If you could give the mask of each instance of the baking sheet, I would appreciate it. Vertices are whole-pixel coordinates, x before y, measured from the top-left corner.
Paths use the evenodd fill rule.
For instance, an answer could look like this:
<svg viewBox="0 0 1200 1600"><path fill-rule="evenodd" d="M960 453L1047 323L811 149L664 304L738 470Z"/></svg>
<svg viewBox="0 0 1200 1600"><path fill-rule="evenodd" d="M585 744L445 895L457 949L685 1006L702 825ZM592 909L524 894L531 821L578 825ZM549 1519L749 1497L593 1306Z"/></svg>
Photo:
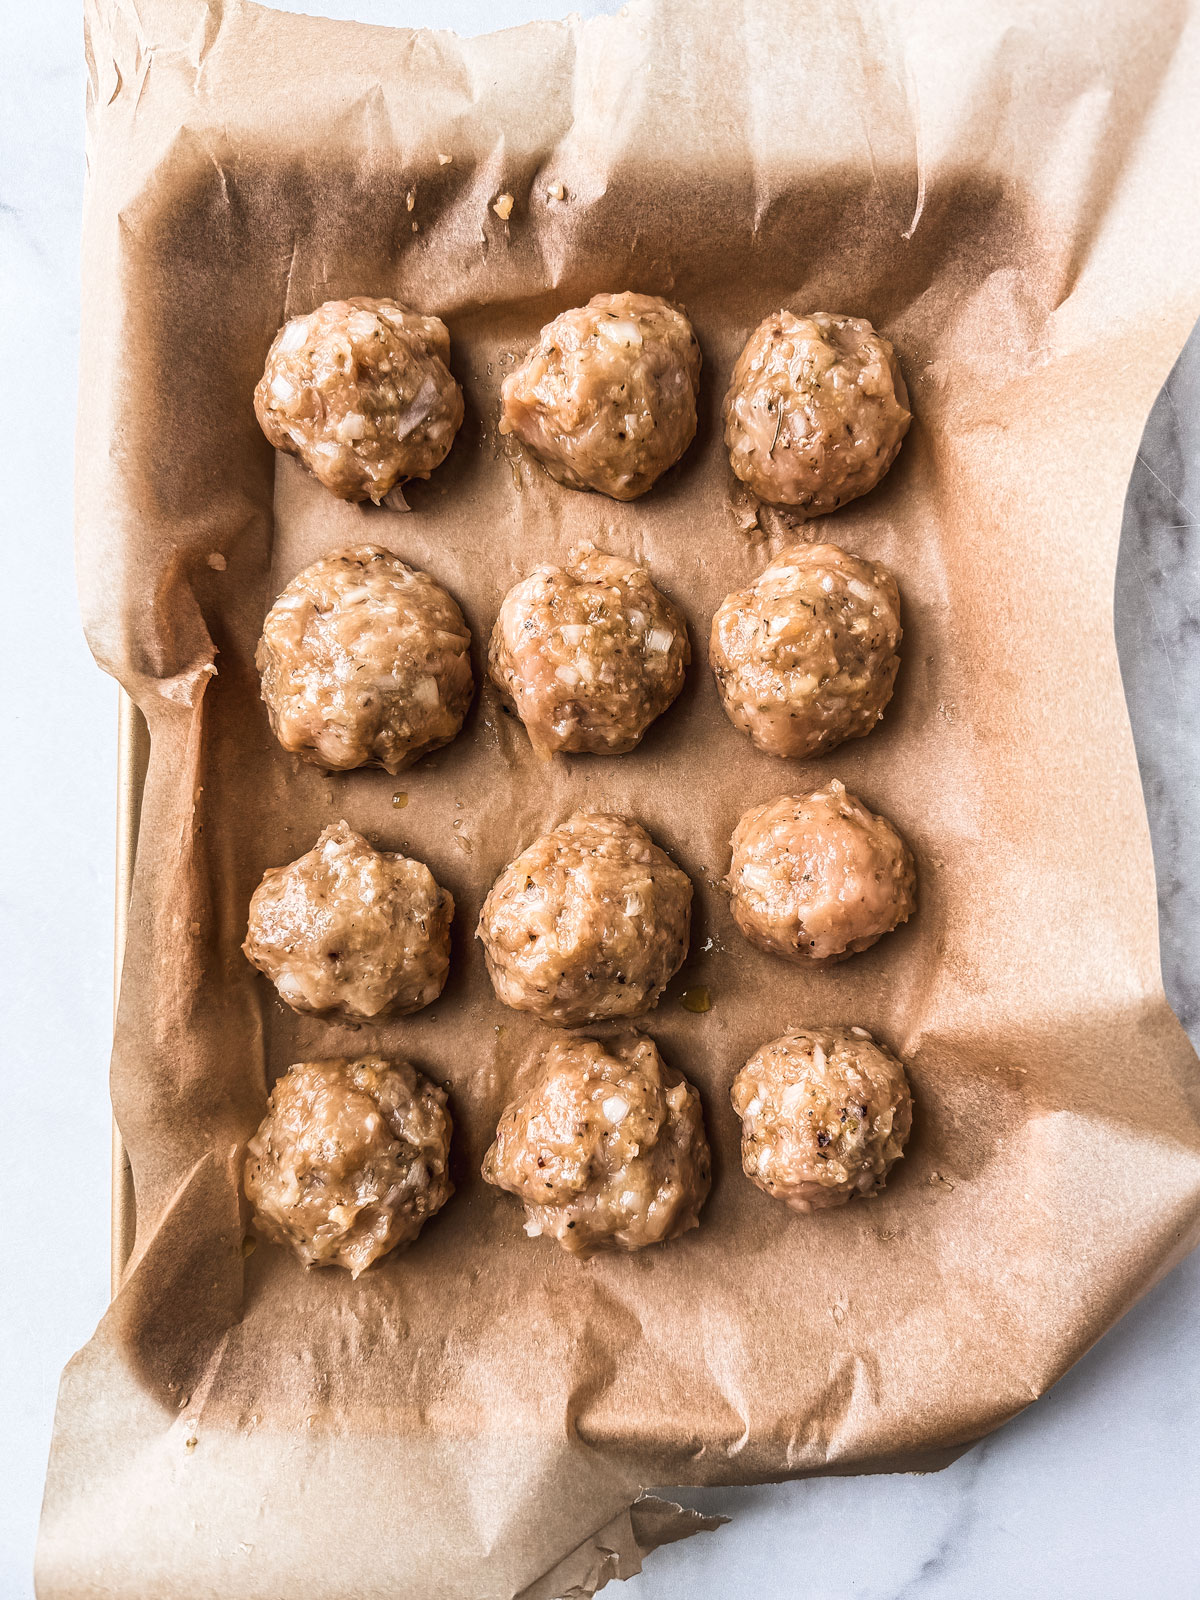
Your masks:
<svg viewBox="0 0 1200 1600"><path fill-rule="evenodd" d="M744 4L721 30L678 4L472 42L280 17L253 7L147 4L91 10L92 106L79 480L81 589L92 647L142 706L152 731L114 1057L114 1100L136 1180L137 1241L122 1293L65 1380L43 1525L41 1595L325 1595L453 1596L544 1594L596 1584L682 1522L630 1506L646 1485L938 1465L1042 1391L1196 1236L1200 1178L1194 1059L1160 994L1149 848L1110 628L1120 506L1144 416L1197 310L1195 185L1180 183L1195 50L1191 13L1115 7L987 8L984 28L932 7L784 8L799 50L778 52L779 8ZM481 644L509 582L584 537L643 558L686 614L699 656L716 602L761 567L784 532L733 503L716 418L726 373L753 323L781 302L864 313L896 339L918 420L882 489L809 530L892 565L905 603L906 651L895 703L872 738L814 763L774 763L733 733L699 662L680 701L633 756L540 763L485 689L459 742L410 773L325 778L278 752L268 734L250 658L263 613L279 586L316 555L370 537L429 570L456 593ZM495 1003L469 932L488 884L513 853L579 803L628 808L677 856L700 890L693 955L646 1028L704 1092L718 1179L701 1229L664 1251L584 1268L521 1236L518 1207L474 1176L500 1108L524 1079L546 1033ZM291 1060L378 1043L448 1082L459 1129L457 1196L411 1251L353 1285L244 1244L235 1175L270 1079ZM260 440L247 402L269 338L285 315L348 292L398 293L449 321L468 418L451 458L403 514L339 505ZM499 381L550 314L605 286L670 293L691 311L706 359L700 436L681 468L632 507L567 492L503 449L493 430ZM287 1014L238 953L250 888L337 815L426 859L459 901L451 984L429 1012L370 1031ZM814 1221L785 1214L740 1177L727 1084L752 1047L797 1021L865 1024L910 1060L919 1116L910 1153L882 1200ZM917 848L922 909L907 928L832 973L793 972L741 943L716 885L733 821L752 801L837 776L896 821ZM713 1010L687 1013L678 993L702 983ZM508 224L489 209L500 191L517 198Z"/></svg>
<svg viewBox="0 0 1200 1600"><path fill-rule="evenodd" d="M114 924L114 1004L119 1003L121 974L127 935L141 807L150 752L149 730L144 718L127 694L121 689L118 704L118 767L117 840L115 866L116 890ZM136 1214L132 1169L120 1132L114 1120L112 1157L110 1277L112 1297L116 1296L134 1246Z"/></svg>

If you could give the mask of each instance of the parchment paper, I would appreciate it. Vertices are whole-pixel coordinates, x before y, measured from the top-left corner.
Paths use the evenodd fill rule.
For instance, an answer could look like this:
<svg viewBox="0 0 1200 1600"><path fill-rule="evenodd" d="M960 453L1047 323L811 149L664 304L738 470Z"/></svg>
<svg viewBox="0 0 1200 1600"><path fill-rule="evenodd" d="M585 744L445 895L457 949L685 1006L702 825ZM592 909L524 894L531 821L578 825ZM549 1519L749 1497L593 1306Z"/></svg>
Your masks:
<svg viewBox="0 0 1200 1600"><path fill-rule="evenodd" d="M478 40L329 23L216 0L89 0L89 169L78 472L79 576L90 643L144 711L153 735L113 1061L113 1099L136 1179L137 1245L120 1295L63 1380L37 1579L42 1599L487 1600L588 1592L691 1524L641 1488L940 1465L1037 1396L1196 1240L1200 1219L1197 1064L1160 991L1151 854L1112 638L1111 601L1121 502L1146 412L1200 306L1196 18L1191 4L749 0L713 9L657 0L610 19L537 26ZM581 803L629 810L677 857L700 891L691 958L645 1027L704 1093L716 1182L701 1228L666 1248L583 1266L522 1235L519 1208L476 1176L496 1119L548 1036L494 1001L471 930L487 886L515 851ZM485 689L459 741L409 774L324 777L277 749L258 698L252 649L272 596L308 560L359 539L381 542L451 587L482 646L505 588L584 537L643 558L687 616L697 657L682 699L633 755L540 763ZM728 371L750 328L780 304L869 315L898 345L917 420L881 490L806 530L892 565L905 603L904 660L895 701L877 733L816 763L782 763L757 753L725 721L703 658L710 613L788 534L735 503L716 418ZM264 1246L245 1256L237 1171L271 1079L292 1060L378 1048L410 1056L452 1091L458 1193L412 1249L354 1283ZM394 295L447 318L468 419L449 459L403 513L340 505L261 439L250 398L271 335L286 316L347 293ZM691 311L705 357L700 433L682 466L632 506L564 490L499 444L498 383L549 316L603 288L670 294ZM451 979L440 1002L413 1018L359 1031L291 1015L238 952L251 888L337 817L427 861L459 902ZM741 1176L727 1086L748 1052L792 1023L865 1024L909 1061L918 1110L910 1151L881 1199L815 1218L792 1217ZM802 973L746 946L718 888L733 822L750 803L837 776L896 821L918 853L920 914L873 950L830 972ZM678 1003L698 985L713 997L705 1015Z"/></svg>

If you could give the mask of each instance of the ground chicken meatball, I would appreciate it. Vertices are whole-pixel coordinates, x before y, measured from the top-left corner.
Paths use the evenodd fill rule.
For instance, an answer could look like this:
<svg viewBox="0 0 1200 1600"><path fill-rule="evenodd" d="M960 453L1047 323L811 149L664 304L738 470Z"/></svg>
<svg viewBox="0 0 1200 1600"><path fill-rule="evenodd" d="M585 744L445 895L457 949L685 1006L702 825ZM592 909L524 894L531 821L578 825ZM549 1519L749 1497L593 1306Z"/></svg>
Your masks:
<svg viewBox="0 0 1200 1600"><path fill-rule="evenodd" d="M411 568L386 550L367 545L343 551L307 568L284 589L268 613L255 658L272 727L281 745L326 769L343 770L376 764L395 774L456 737L473 694L469 630L454 599L426 573Z"/></svg>
<svg viewBox="0 0 1200 1600"><path fill-rule="evenodd" d="M734 830L729 878L733 916L741 932L756 946L800 963L839 961L874 944L880 937L908 919L915 908L915 870L912 854L893 826L834 781L825 789L802 796L784 795L747 811Z"/></svg>
<svg viewBox="0 0 1200 1600"><path fill-rule="evenodd" d="M902 637L897 586L887 568L826 544L794 546L774 559L751 585L728 595L714 615L710 640L710 660L727 715L763 752L784 757L808 757L830 750L848 739L865 737L880 719L891 695L899 663L897 649Z"/></svg>
<svg viewBox="0 0 1200 1600"><path fill-rule="evenodd" d="M426 476L445 459L463 418L462 392L448 369L450 346L448 330L438 318L410 311L392 300L358 297L325 303L307 315L289 320L274 338L254 398L255 412L267 439L278 449L298 456L321 483L345 500L380 502L399 480Z"/></svg>
<svg viewBox="0 0 1200 1600"><path fill-rule="evenodd" d="M453 899L422 862L377 850L341 820L327 827L311 850L287 866L267 871L251 899L248 934L242 948L249 960L273 981L282 999L296 1011L361 1020L410 1014L433 1002L442 991L448 972Z"/></svg>
<svg viewBox="0 0 1200 1600"><path fill-rule="evenodd" d="M711 1163L698 1092L685 1078L664 1064L653 1042L636 1036L610 1049L593 1039L571 1039L552 1044L535 1087L505 1109L482 1169L485 1180L524 1201L528 1236L551 1236L569 1253L585 1258L601 1250L631 1251L675 1237L698 1225L698 1213L709 1191Z"/></svg>
<svg viewBox="0 0 1200 1600"><path fill-rule="evenodd" d="M744 1171L760 1188L801 1212L834 1207L882 1188L891 1165L901 1156L911 1128L912 1102L904 1065L861 1028L794 1031L763 1045L747 1062L732 1084L731 1101L742 1122L742 1159Z"/></svg>
<svg viewBox="0 0 1200 1600"><path fill-rule="evenodd" d="M724 404L725 439L734 473L764 501L801 508L808 517L828 512L874 488L892 464L911 421L906 388L892 345L865 320L817 312L803 317L784 309L766 318L754 332L736 363Z"/></svg>
<svg viewBox="0 0 1200 1600"><path fill-rule="evenodd" d="M346 1267L355 1277L384 1254L413 1240L454 1191L447 1172L451 1127L445 1092L405 1062L370 1056L355 1060L341 1058L294 1064L273 1088L266 1116L248 1146L244 1182L258 1233L273 1242L290 1246L306 1265Z"/></svg>
<svg viewBox="0 0 1200 1600"><path fill-rule="evenodd" d="M542 329L537 346L503 382L500 433L515 435L556 481L575 489L592 489L622 501L636 499L681 457L696 433L700 351L687 316L661 298L633 293L596 294L585 307L567 310Z"/></svg>
<svg viewBox="0 0 1200 1600"><path fill-rule="evenodd" d="M562 826L540 837L500 874L484 903L477 928L496 995L504 1004L562 1026L643 1015L651 1009L684 960L688 946L692 884L639 825L621 816L579 811Z"/></svg>
<svg viewBox="0 0 1200 1600"><path fill-rule="evenodd" d="M650 724L670 706L682 687L691 652L685 623L673 604L654 587L646 570L629 560L586 545L571 554L569 567L540 566L507 593L493 630L489 652L489 676L526 727L535 750L544 759L555 752L620 754L636 747Z"/></svg>

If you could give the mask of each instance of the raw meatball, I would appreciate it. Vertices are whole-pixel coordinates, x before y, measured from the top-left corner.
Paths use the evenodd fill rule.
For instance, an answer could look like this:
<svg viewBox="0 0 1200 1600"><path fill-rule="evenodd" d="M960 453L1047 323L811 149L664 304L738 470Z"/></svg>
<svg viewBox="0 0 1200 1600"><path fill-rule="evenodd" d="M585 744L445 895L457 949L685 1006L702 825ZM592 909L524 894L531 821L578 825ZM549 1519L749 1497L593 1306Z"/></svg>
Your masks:
<svg viewBox="0 0 1200 1600"><path fill-rule="evenodd" d="M490 640L489 675L526 727L536 752L545 758L555 752L623 753L635 748L651 722L664 712L680 691L691 654L685 623L671 602L654 587L647 572L629 560L585 546L572 554L570 567L541 566L511 589L504 600Z"/></svg>
<svg viewBox="0 0 1200 1600"><path fill-rule="evenodd" d="M341 1058L294 1064L273 1088L266 1116L248 1146L244 1183L259 1233L273 1242L290 1246L305 1264L348 1268L355 1277L384 1254L415 1239L426 1220L441 1208L454 1190L447 1173L451 1128L445 1093L406 1062L370 1056L355 1060Z"/></svg>
<svg viewBox="0 0 1200 1600"><path fill-rule="evenodd" d="M651 1009L684 960L688 943L692 886L687 877L637 824L621 816L579 811L562 826L540 837L502 872L484 902L477 930L497 997L512 1009L531 1012L548 1022L568 1026L611 1018L640 1016Z"/></svg>
<svg viewBox="0 0 1200 1600"><path fill-rule="evenodd" d="M742 1164L747 1175L761 1188L800 1212L839 1206L858 1195L869 1195L882 1188L890 1167L901 1155L912 1124L912 1102L904 1065L861 1028L791 1032L761 1047L742 1068L731 1088L732 1106L742 1120Z"/></svg>
<svg viewBox="0 0 1200 1600"><path fill-rule="evenodd" d="M308 315L291 319L276 335L254 397L255 413L268 440L278 449L297 455L321 483L345 500L380 502L400 479L428 477L446 456L464 416L461 390L448 369L450 335L440 319L410 311L390 299L356 298L326 302Z"/></svg>
<svg viewBox="0 0 1200 1600"><path fill-rule="evenodd" d="M675 1237L698 1225L698 1214L710 1188L710 1158L698 1092L685 1078L664 1064L653 1042L635 1037L611 1050L593 1039L572 1039L552 1044L535 1087L505 1109L482 1169L485 1180L520 1198L526 1207L526 1234L552 1237L568 1252L585 1258L602 1249L631 1251Z"/></svg>
<svg viewBox="0 0 1200 1600"><path fill-rule="evenodd" d="M762 750L776 756L805 757L829 751L847 739L865 737L878 722L891 696L899 662L897 650L902 637L897 586L886 568L829 545L796 545L773 560L750 586L727 595L713 619L709 655L727 716Z"/></svg>
<svg viewBox="0 0 1200 1600"><path fill-rule="evenodd" d="M784 309L763 320L738 358L724 403L725 440L734 472L764 501L801 508L809 517L828 512L874 488L892 464L911 421L906 387L892 346L866 320L822 313L800 316Z"/></svg>
<svg viewBox="0 0 1200 1600"><path fill-rule="evenodd" d="M364 1020L413 1013L436 999L446 982L454 901L423 863L376 849L341 820L325 829L313 848L288 866L267 871L251 899L248 934L242 948L249 960L273 981L282 999L296 1011Z"/></svg>
<svg viewBox="0 0 1200 1600"><path fill-rule="evenodd" d="M272 726L281 745L326 769L341 770L376 764L395 774L456 737L473 694L469 630L454 599L426 573L411 568L386 550L367 545L343 551L308 568L286 587L268 613L255 657Z"/></svg>
<svg viewBox="0 0 1200 1600"><path fill-rule="evenodd" d="M701 357L688 317L663 299L635 293L596 294L585 307L565 311L541 331L538 344L502 385L501 434L514 434L555 480L571 488L596 490L618 500L631 500L645 493L657 478L680 458L694 437L697 419L696 405Z"/></svg>
<svg viewBox="0 0 1200 1600"><path fill-rule="evenodd" d="M836 779L825 789L802 796L785 795L747 811L734 831L729 881L734 919L742 933L756 946L800 963L838 961L870 946L909 917L915 908L915 870L912 854L890 822L870 811Z"/></svg>

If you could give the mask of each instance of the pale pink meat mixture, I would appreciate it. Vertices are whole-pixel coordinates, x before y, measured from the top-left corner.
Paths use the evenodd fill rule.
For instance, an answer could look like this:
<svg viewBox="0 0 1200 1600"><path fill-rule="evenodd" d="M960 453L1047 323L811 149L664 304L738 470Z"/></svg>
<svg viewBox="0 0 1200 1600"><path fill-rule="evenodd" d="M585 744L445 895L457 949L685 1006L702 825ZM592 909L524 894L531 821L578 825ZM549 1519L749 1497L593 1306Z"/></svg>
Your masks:
<svg viewBox="0 0 1200 1600"><path fill-rule="evenodd" d="M294 1064L273 1088L266 1116L247 1148L244 1183L258 1233L273 1242L289 1246L307 1266L342 1266L355 1277L385 1254L412 1241L454 1191L447 1170L452 1127L444 1092L405 1061L369 1056L357 1059L338 1058Z"/></svg>
<svg viewBox="0 0 1200 1600"><path fill-rule="evenodd" d="M686 626L675 605L653 586L649 573L631 560L586 545L571 553L568 567L541 566L507 592L489 642L489 675L525 726L535 750L545 758L555 753L624 753L637 746L650 724L667 709L682 688L691 653Z"/></svg>
<svg viewBox="0 0 1200 1600"><path fill-rule="evenodd" d="M272 726L282 746L327 769L340 771L375 764L394 774L453 739L459 731L473 693L469 630L455 601L435 580L375 545L346 549L309 567L288 584L269 611L255 657Z"/></svg>
<svg viewBox="0 0 1200 1600"><path fill-rule="evenodd" d="M438 998L448 975L453 899L422 862L376 849L341 820L327 827L311 850L287 866L267 871L251 900L248 932L243 948L248 959L271 979L283 1000L297 1011L364 1021L415 1012Z"/></svg>
<svg viewBox="0 0 1200 1600"><path fill-rule="evenodd" d="M673 1238L698 1225L699 1213L710 1188L711 1163L698 1092L683 1076L664 1064L653 1042L634 1037L610 1048L592 1039L573 1039L552 1044L534 1087L506 1108L483 1165L483 1177L525 1203L527 1235L552 1237L565 1250L583 1259L601 1250L632 1251Z"/></svg>
<svg viewBox="0 0 1200 1600"><path fill-rule="evenodd" d="M865 1030L854 1027L823 1030L795 1030L764 1045L748 1060L733 1082L730 1101L742 1122L742 1159L744 1171L759 1187L800 1213L833 1207L880 1190L893 1163L901 1156L912 1123L912 1100L904 1065Z"/></svg>
<svg viewBox="0 0 1200 1600"><path fill-rule="evenodd" d="M710 639L710 659L727 716L764 752L783 757L809 757L832 749L847 739L864 737L875 727L891 697L899 664L900 604L895 580L883 565L851 555L833 544L796 545L773 559L752 584L727 596L714 615Z"/></svg>
<svg viewBox="0 0 1200 1600"><path fill-rule="evenodd" d="M425 478L445 459L464 416L461 390L449 370L450 338L442 320L407 309L393 300L357 297L326 302L307 315L290 319L274 338L254 397L255 413L268 440L278 449L298 456L323 485L345 500L380 502L399 481L412 477Z"/></svg>
<svg viewBox="0 0 1200 1600"><path fill-rule="evenodd" d="M565 311L542 329L537 343L519 367L503 381L500 433L515 435L556 481L573 488L595 490L622 501L639 497L680 458L694 437L701 354L689 321L681 311L659 297L627 292L595 295L586 306Z"/></svg>
<svg viewBox="0 0 1200 1600"><path fill-rule="evenodd" d="M725 439L734 473L764 501L800 508L808 517L828 512L874 488L892 464L911 421L906 387L891 343L863 319L817 312L802 317L783 309L763 319L738 358L724 402Z"/></svg>
<svg viewBox="0 0 1200 1600"><path fill-rule="evenodd" d="M836 779L824 789L805 795L783 795L749 810L740 820L732 838L732 858L728 878L733 916L741 932L757 947L799 963L834 962L871 947L880 937L908 919L915 909L915 867L911 851L889 821L871 811Z"/></svg>
<svg viewBox="0 0 1200 1600"><path fill-rule="evenodd" d="M560 827L540 837L504 869L486 898L477 928L495 992L503 1004L561 1026L642 1015L651 1009L684 960L688 946L692 886L688 878L636 823L613 814L578 812Z"/></svg>

